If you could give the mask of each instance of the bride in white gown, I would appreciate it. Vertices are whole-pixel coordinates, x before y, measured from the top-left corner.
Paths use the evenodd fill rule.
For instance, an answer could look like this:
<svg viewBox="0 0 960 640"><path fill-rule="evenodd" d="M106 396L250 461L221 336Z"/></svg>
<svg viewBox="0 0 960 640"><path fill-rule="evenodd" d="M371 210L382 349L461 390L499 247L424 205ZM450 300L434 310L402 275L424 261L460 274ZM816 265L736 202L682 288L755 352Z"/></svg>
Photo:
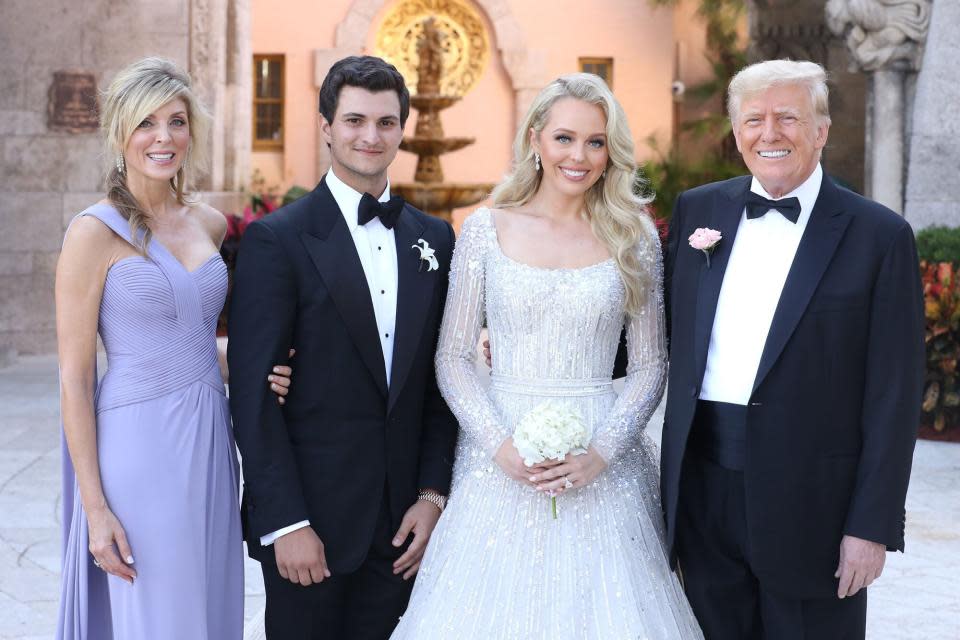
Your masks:
<svg viewBox="0 0 960 640"><path fill-rule="evenodd" d="M577 639L691 639L703 638L679 583L667 565L659 500L657 451L643 429L663 394L666 368L660 247L654 224L632 191L635 169L632 140L621 108L598 77L577 73L554 81L535 100L515 142L515 170L493 194L498 209L481 209L466 219L456 246L436 362L439 387L461 426L451 495L423 559L408 608L391 638ZM578 410L594 433L588 453L526 469L510 437L517 423L527 412L547 401ZM486 322L494 359L490 389L484 391L474 369L477 339ZM611 374L623 325L627 327L629 366L624 388L619 396L611 389ZM557 493L559 519L551 515L549 492Z"/></svg>

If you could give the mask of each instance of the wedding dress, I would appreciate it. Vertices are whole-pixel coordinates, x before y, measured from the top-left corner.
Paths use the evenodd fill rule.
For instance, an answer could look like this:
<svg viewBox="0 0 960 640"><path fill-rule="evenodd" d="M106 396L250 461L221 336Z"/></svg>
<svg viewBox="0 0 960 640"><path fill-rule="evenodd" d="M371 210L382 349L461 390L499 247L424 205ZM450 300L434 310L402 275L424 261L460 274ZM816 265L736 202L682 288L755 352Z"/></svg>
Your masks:
<svg viewBox="0 0 960 640"><path fill-rule="evenodd" d="M460 638L581 640L694 639L703 637L678 581L668 566L659 498L657 449L643 429L662 396L666 374L661 255L656 241L637 251L655 277L640 314L626 319L624 310L625 290L613 259L579 269L544 269L518 263L501 252L491 212L482 208L465 220L454 254L447 301L436 359L438 384L461 426L450 499L426 550L409 605L392 639ZM491 458L524 414L547 402L578 411L593 430L592 444L610 466L588 486L568 491L558 498L558 519L553 518L548 497L508 477ZM474 367L477 341L486 321L494 359L489 390L483 388ZM611 373L625 319L628 330L628 375L619 397L612 389ZM649 237L657 238L651 221Z"/></svg>

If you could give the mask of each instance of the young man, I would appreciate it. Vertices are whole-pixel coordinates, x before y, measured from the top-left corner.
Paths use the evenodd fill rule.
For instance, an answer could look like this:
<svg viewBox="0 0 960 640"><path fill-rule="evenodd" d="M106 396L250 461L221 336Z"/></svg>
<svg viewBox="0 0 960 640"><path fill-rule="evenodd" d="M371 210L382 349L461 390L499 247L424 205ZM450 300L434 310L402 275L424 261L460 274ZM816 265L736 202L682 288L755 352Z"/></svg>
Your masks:
<svg viewBox="0 0 960 640"><path fill-rule="evenodd" d="M310 194L248 227L241 244L230 309L231 409L244 472L242 515L250 555L261 562L266 590L266 633L272 639L387 639L404 610L425 545L443 509L451 474L457 424L436 388L433 362L454 240L451 226L391 197L387 171L398 150L409 109L409 94L397 69L376 57L346 57L332 67L320 90L321 129L331 152L331 169ZM290 346L296 349L296 372L283 408L263 383L273 363L283 361Z"/></svg>
<svg viewBox="0 0 960 640"><path fill-rule="evenodd" d="M670 370L662 449L662 489L668 540L683 573L686 592L707 639L864 638L867 586L881 574L886 551L903 550L905 501L920 408L924 368L924 312L913 231L902 217L837 185L821 170L820 159L830 126L825 73L817 63L774 60L746 67L731 81L729 111L738 146L752 175L699 187L679 195L670 226L665 282L670 322ZM705 251L690 238L696 229L720 231L721 240Z"/></svg>

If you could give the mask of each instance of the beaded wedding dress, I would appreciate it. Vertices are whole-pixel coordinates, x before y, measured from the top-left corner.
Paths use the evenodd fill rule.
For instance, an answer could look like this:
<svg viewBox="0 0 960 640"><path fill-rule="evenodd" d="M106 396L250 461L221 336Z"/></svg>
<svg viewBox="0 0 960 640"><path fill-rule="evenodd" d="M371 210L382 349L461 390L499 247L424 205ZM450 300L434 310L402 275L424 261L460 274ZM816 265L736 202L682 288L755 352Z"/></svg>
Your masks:
<svg viewBox="0 0 960 640"><path fill-rule="evenodd" d="M438 385L461 426L450 500L428 545L407 610L392 639L537 639L576 640L694 639L703 637L676 577L668 567L659 497L657 448L643 430L662 397L666 374L666 353L663 327L662 270L659 246L653 242L638 252L655 277L641 313L627 320L629 366L624 388L618 396L612 389L611 374L624 321L625 288L613 259L579 269L544 269L525 265L508 258L499 247L491 212L482 208L465 221L454 254L446 308L436 357ZM524 414L547 401L577 410L593 430L592 444L610 465L593 483L558 497L558 519L553 518L548 497L508 477L491 458ZM474 368L476 345L486 320L494 360L490 388L484 390ZM651 221L648 235L657 238Z"/></svg>

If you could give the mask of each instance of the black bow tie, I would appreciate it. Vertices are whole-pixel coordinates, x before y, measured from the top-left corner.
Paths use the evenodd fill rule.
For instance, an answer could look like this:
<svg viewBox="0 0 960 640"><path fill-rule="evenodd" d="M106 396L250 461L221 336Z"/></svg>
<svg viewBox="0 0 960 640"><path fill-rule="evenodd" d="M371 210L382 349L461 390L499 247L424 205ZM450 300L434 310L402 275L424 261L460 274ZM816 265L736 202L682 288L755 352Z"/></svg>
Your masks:
<svg viewBox="0 0 960 640"><path fill-rule="evenodd" d="M784 217L794 223L796 223L801 213L801 206L798 197L785 198L780 200L771 200L753 192L749 192L746 201L746 214L748 219L752 219L762 217L771 209L776 210L781 213Z"/></svg>
<svg viewBox="0 0 960 640"><path fill-rule="evenodd" d="M380 202L369 193L364 193L359 204L358 213L358 225L364 225L378 216L386 229L392 229L396 224L404 205L404 199L400 196L393 196L386 202Z"/></svg>

